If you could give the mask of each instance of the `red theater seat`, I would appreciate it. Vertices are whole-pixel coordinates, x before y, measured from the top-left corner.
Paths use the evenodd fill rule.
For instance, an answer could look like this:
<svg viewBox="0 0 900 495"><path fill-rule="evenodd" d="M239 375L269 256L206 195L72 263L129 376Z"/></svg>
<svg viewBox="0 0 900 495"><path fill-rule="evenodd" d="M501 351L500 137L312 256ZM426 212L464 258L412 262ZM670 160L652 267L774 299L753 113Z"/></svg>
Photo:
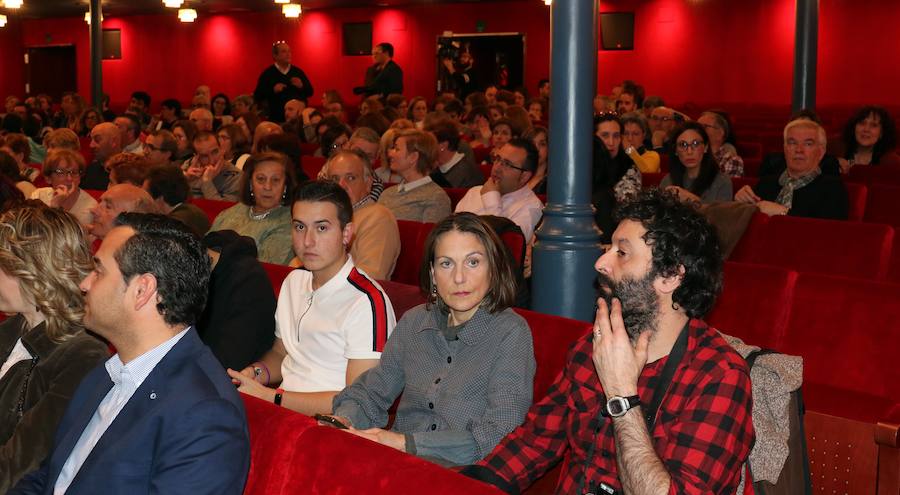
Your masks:
<svg viewBox="0 0 900 495"><path fill-rule="evenodd" d="M408 310L426 302L424 297L419 289L418 285L412 285L391 281L378 281L389 298L395 314L395 316L398 321Z"/></svg>
<svg viewBox="0 0 900 495"><path fill-rule="evenodd" d="M758 157L742 157L744 164L744 177L758 177L761 164L762 158Z"/></svg>
<svg viewBox="0 0 900 495"><path fill-rule="evenodd" d="M641 173L642 188L647 189L658 187L661 181L666 174L664 173Z"/></svg>
<svg viewBox="0 0 900 495"><path fill-rule="evenodd" d="M444 188L444 190L447 194L450 200L451 204L451 210L455 211L455 209L458 204L468 191L470 189L464 188Z"/></svg>
<svg viewBox="0 0 900 495"><path fill-rule="evenodd" d="M269 278L277 300L284 280L295 268L287 266L268 263L264 262L260 262Z"/></svg>
<svg viewBox="0 0 900 495"><path fill-rule="evenodd" d="M900 167L896 166L882 166L853 166L847 176L847 181L868 184L882 184L900 186Z"/></svg>
<svg viewBox="0 0 900 495"><path fill-rule="evenodd" d="M737 148L738 154L745 162L749 159L761 159L763 154L762 155L763 148L762 144L758 142L748 142L739 142Z"/></svg>
<svg viewBox="0 0 900 495"><path fill-rule="evenodd" d="M847 188L849 209L848 214L848 220L855 221L863 221L867 200L867 187L861 184L848 182L844 184Z"/></svg>
<svg viewBox="0 0 900 495"><path fill-rule="evenodd" d="M870 184L867 188L866 205L863 219L867 222L888 224L894 227L900 227L900 186L877 184Z"/></svg>
<svg viewBox="0 0 900 495"><path fill-rule="evenodd" d="M814 219L786 216L775 216L770 218L760 233L754 231L751 245L745 245L743 238L732 260L777 266L798 271L863 278L872 280L883 279L887 276L894 232L890 227L884 225L844 221Z"/></svg>
<svg viewBox="0 0 900 495"><path fill-rule="evenodd" d="M723 290L715 306L706 319L710 324L723 333L740 338L749 344L775 349L780 349L787 321L797 277L797 272L778 267L732 262L726 262L724 267Z"/></svg>
<svg viewBox="0 0 900 495"><path fill-rule="evenodd" d="M520 309L514 310L525 318L531 330L532 334L537 368L534 381L534 393L533 398L535 402L543 398L546 394L550 385L554 382L564 366L569 348L574 341L590 332L592 327L591 323Z"/></svg>
<svg viewBox="0 0 900 495"><path fill-rule="evenodd" d="M758 183L759 179L755 176L750 176L746 175L742 177L731 177L732 187L734 195L742 188L747 185L754 186Z"/></svg>
<svg viewBox="0 0 900 495"><path fill-rule="evenodd" d="M435 224L398 220L401 248L391 280L411 285L418 285L419 276L425 241Z"/></svg>
<svg viewBox="0 0 900 495"><path fill-rule="evenodd" d="M85 192L87 193L96 200L99 201L101 196L106 191L100 190L86 189Z"/></svg>
<svg viewBox="0 0 900 495"><path fill-rule="evenodd" d="M320 157L304 155L300 158L302 171L313 181L317 178L318 174L323 167L327 160L325 157Z"/></svg>
<svg viewBox="0 0 900 495"><path fill-rule="evenodd" d="M218 215L218 214L236 204L235 202L215 200L202 198L192 198L188 201L205 212L211 224Z"/></svg>

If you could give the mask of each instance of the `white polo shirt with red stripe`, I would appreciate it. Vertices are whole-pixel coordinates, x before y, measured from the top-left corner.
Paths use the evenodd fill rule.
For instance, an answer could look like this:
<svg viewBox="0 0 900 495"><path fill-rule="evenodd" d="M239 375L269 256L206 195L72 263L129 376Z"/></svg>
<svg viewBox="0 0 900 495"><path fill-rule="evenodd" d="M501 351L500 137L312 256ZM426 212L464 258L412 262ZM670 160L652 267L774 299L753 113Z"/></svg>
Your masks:
<svg viewBox="0 0 900 495"><path fill-rule="evenodd" d="M380 359L386 340L396 323L392 305L380 285L354 266L351 257L335 276L316 290L312 289L313 274L301 269L293 271L283 282L277 306L275 335L282 340L288 353L282 363L283 388L287 391L304 392L339 391L345 388L347 363L348 359Z"/></svg>

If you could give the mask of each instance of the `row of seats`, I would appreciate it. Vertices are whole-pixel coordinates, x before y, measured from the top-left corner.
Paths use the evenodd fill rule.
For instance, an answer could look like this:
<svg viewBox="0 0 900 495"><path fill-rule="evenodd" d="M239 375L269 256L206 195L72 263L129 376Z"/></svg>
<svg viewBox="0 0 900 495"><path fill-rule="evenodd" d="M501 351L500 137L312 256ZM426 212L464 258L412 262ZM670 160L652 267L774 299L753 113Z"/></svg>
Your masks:
<svg viewBox="0 0 900 495"><path fill-rule="evenodd" d="M815 492L866 493L896 493L900 488L900 440L900 369L893 364L900 343L900 285L865 280L806 273L770 266L731 262L725 264L724 291L708 319L712 325L747 342L804 357L804 395L807 407L805 422ZM413 493L421 490L421 486L398 486L398 479L386 479L385 471L398 478L395 464L405 468L412 459L347 435L317 433L328 440L328 451L335 453L333 461L318 460L310 467L303 463L285 461L277 472L252 467L248 489L268 485L267 476L276 477L282 485L296 486L291 479L296 477L309 484L326 483L333 493L351 489L372 493ZM528 322L533 334L536 361L535 400L541 399L564 365L569 344L591 330L588 323L517 309ZM265 405L262 418L255 417L257 408L249 408L253 465L259 464L258 455L279 459L295 459L299 449L311 449L305 436L302 442L292 441L266 410L273 406ZM424 300L417 288L394 282L381 282L399 315ZM366 466L356 469L357 479L335 478L331 473L365 453ZM533 494L552 493L559 471L557 467L528 491ZM441 488L452 491L475 490L447 472ZM276 292L290 268L266 265ZM282 417L292 417L291 413L281 412ZM284 448L290 455L277 454ZM423 478L410 478L412 484ZM419 476L433 476L425 471Z"/></svg>

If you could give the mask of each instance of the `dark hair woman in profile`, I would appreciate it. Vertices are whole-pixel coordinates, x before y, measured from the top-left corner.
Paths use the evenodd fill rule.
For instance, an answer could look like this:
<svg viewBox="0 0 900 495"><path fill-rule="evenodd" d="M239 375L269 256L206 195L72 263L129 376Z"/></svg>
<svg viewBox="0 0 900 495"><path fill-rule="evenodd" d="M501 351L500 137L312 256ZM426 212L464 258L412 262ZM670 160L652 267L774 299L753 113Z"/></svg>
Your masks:
<svg viewBox="0 0 900 495"><path fill-rule="evenodd" d="M900 157L894 150L896 143L896 129L895 122L885 108L877 106L864 106L858 110L845 126L842 135L844 150L838 159L842 173L847 173L854 165L872 165L889 164L900 165Z"/></svg>
<svg viewBox="0 0 900 495"><path fill-rule="evenodd" d="M402 317L388 340L379 364L364 374L334 399L335 418L350 427L351 433L447 465L468 465L486 456L503 437L522 422L531 402L535 364L531 334L526 321L511 309L517 289L512 265L497 234L479 217L470 213L456 213L439 222L427 239L420 275L420 287L430 302L410 310ZM402 392L392 430L381 429L388 421L388 409Z"/></svg>
<svg viewBox="0 0 900 495"><path fill-rule="evenodd" d="M79 221L68 212L32 201L15 207L0 215L0 312L14 315L0 323L0 457L0 492L6 493L24 474L36 469L50 451L54 433L70 398L83 377L109 355L106 345L86 333L83 327L84 306L79 284L94 267Z"/></svg>
<svg viewBox="0 0 900 495"><path fill-rule="evenodd" d="M731 180L721 171L713 155L704 125L697 122L687 122L674 132L674 150L669 164L670 172L661 180L660 187L673 190L682 201L692 201L706 203L716 201L731 201L733 197Z"/></svg>
<svg viewBox="0 0 900 495"><path fill-rule="evenodd" d="M602 233L601 241L608 242L615 227L612 213L616 205L636 195L641 189L641 173L624 150L622 137L623 125L615 113L604 113L595 117L594 123L595 135L593 150L592 197L595 208L595 220Z"/></svg>

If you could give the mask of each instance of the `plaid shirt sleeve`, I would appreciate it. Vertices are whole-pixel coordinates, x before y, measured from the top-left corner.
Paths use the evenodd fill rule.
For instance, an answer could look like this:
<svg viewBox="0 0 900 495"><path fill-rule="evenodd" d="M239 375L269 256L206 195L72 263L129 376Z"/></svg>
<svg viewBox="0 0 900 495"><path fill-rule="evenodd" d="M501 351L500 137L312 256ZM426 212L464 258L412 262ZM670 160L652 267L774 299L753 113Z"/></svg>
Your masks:
<svg viewBox="0 0 900 495"><path fill-rule="evenodd" d="M593 365L586 367L577 365L583 358L584 354L575 352L575 347L585 342L580 338L569 351L566 368L559 374L543 399L531 407L524 423L504 438L498 446L483 460L478 465L487 467L505 481L522 491L556 464L567 449L567 401L577 380L585 381L584 373L593 373Z"/></svg>

